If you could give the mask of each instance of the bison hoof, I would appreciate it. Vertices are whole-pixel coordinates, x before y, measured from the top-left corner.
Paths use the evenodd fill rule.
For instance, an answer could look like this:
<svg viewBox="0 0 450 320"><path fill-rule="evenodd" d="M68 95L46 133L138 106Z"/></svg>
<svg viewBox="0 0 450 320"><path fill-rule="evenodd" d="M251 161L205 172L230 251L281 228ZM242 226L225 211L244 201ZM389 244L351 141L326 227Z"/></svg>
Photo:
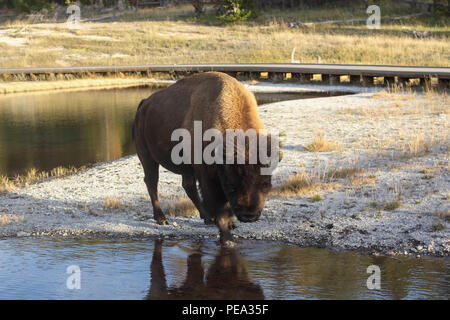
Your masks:
<svg viewBox="0 0 450 320"><path fill-rule="evenodd" d="M228 241L225 241L222 245L227 248L234 248L235 246L235 242L231 240L226 240Z"/></svg>
<svg viewBox="0 0 450 320"><path fill-rule="evenodd" d="M209 219L204 219L204 223L207 225L211 225L215 224L215 223L214 219L207 218Z"/></svg>
<svg viewBox="0 0 450 320"><path fill-rule="evenodd" d="M220 242L223 247L229 248L233 248L235 245L234 238L232 234L228 232L225 232L221 234L220 238Z"/></svg>
<svg viewBox="0 0 450 320"><path fill-rule="evenodd" d="M162 225L168 225L168 221L167 218L163 217L160 217L156 218L156 220L157 224Z"/></svg>

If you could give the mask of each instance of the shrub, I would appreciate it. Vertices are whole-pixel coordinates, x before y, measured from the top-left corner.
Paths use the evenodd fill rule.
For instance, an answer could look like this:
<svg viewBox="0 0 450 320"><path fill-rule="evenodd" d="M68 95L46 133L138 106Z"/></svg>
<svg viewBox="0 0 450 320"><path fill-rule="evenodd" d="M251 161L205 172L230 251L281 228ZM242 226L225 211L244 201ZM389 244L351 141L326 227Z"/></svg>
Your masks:
<svg viewBox="0 0 450 320"><path fill-rule="evenodd" d="M226 23L230 23L242 21L245 21L249 18L255 18L258 12L257 9L257 0L220 0L217 10L217 16L219 20Z"/></svg>

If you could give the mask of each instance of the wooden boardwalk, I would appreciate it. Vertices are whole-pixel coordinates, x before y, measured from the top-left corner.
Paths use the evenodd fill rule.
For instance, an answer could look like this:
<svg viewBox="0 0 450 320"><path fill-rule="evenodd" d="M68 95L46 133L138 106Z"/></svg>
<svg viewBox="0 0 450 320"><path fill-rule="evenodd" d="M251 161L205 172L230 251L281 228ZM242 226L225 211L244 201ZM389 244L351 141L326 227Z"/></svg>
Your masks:
<svg viewBox="0 0 450 320"><path fill-rule="evenodd" d="M398 66L374 65L315 64L279 63L263 63L261 64L180 64L176 65L172 64L116 66L65 67L49 68L8 68L0 69L0 78L6 78L11 75L36 76L46 75L50 76L72 74L76 75L91 74L146 73L168 73L182 76L191 73L210 71L218 71L227 73L231 75L257 79L261 78L263 73L267 73L267 77L272 80L283 80L288 78L302 82L308 82L316 75L321 75L322 81L332 84L338 84L341 80L341 76L349 76L351 84L373 85L375 77L383 77L385 83L405 83L412 79L420 79L422 84L436 77L441 85L448 86L450 78L450 67Z"/></svg>

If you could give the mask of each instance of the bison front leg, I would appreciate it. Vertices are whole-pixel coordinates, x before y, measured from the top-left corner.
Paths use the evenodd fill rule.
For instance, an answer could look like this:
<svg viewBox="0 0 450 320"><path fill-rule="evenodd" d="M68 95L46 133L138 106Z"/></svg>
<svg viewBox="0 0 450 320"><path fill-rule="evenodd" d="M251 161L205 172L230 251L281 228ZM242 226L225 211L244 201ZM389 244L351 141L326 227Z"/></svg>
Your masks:
<svg viewBox="0 0 450 320"><path fill-rule="evenodd" d="M233 223L233 215L228 212L222 212L216 219L216 223L219 229L220 235L220 240L221 244L227 247L234 247L234 238L231 232L232 227Z"/></svg>
<svg viewBox="0 0 450 320"><path fill-rule="evenodd" d="M199 196L197 188L196 183L195 177L191 175L183 175L182 178L182 185L186 193L190 199L194 204L198 210L200 214L200 217L204 220L205 224L213 224L214 222L204 207L204 206Z"/></svg>
<svg viewBox="0 0 450 320"><path fill-rule="evenodd" d="M221 244L230 247L234 246L234 241L233 236L230 230L233 223L233 213L229 209L227 205L228 201L221 187L219 179L204 178L200 180L200 185L202 193L204 206L207 212L209 212L214 219L219 230Z"/></svg>

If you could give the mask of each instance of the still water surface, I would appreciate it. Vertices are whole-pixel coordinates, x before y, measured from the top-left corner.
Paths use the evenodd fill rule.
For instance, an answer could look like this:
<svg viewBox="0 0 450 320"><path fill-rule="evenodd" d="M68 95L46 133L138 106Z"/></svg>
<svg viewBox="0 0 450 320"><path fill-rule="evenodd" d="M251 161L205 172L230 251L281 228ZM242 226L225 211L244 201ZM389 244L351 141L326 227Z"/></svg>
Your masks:
<svg viewBox="0 0 450 320"><path fill-rule="evenodd" d="M151 240L103 240L87 239L83 240L38 238L0 240L0 299L210 299L398 299L450 299L450 262L448 258L408 258L374 257L351 252L338 253L323 249L301 248L272 242L258 241L240 241L237 249L222 249L212 240L199 241ZM378 265L381 270L381 290L368 290L366 283L369 276L366 272L369 265ZM69 276L66 271L72 264L80 267L81 288L77 290L68 290L66 283Z"/></svg>
<svg viewBox="0 0 450 320"><path fill-rule="evenodd" d="M49 171L58 166L73 166L78 167L88 164L115 159L135 153L134 144L131 138L131 129L137 106L142 99L148 97L157 89L146 87L106 90L98 90L12 95L0 95L0 175L14 176L23 173L32 168ZM306 93L255 94L259 104L286 100L338 95L344 93Z"/></svg>

